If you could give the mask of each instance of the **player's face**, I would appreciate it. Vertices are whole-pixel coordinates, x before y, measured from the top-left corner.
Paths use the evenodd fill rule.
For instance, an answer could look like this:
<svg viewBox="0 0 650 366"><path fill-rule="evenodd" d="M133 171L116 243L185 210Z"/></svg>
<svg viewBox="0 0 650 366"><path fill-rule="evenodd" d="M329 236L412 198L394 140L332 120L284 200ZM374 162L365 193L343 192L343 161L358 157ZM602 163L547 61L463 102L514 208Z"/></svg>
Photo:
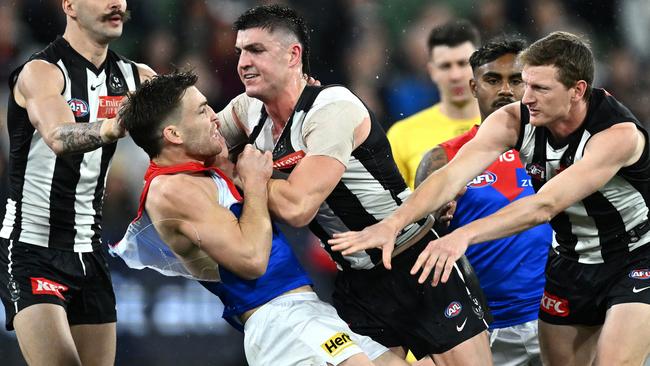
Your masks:
<svg viewBox="0 0 650 366"><path fill-rule="evenodd" d="M266 102L277 96L284 89L288 82L290 74L289 63L291 54L286 41L286 35L279 31L273 33L261 28L252 28L238 31L235 48L239 56L238 73L248 96L257 98Z"/></svg>
<svg viewBox="0 0 650 366"><path fill-rule="evenodd" d="M443 100L446 100L454 104L461 106L471 102L472 96L469 86L469 80L473 77L469 59L475 48L471 42L468 41L459 45L452 47L442 45L436 46L432 49L431 56L428 65L429 72L432 79L436 84Z"/></svg>
<svg viewBox="0 0 650 366"><path fill-rule="evenodd" d="M502 56L477 68L474 77L474 81L470 83L472 87L472 91L478 102L481 115L485 117L505 105L521 100L524 90L521 72L521 67L517 61L516 55L511 53Z"/></svg>
<svg viewBox="0 0 650 366"><path fill-rule="evenodd" d="M126 0L75 0L73 2L77 21L81 27L90 33L98 42L107 43L122 36L123 24L128 18Z"/></svg>
<svg viewBox="0 0 650 366"><path fill-rule="evenodd" d="M180 128L182 135L185 148L188 155L199 158L208 158L217 155L221 152L225 142L218 130L217 119L217 115L207 103L205 96L195 87L191 87L186 90L182 100L182 113L181 117L182 121Z"/></svg>
<svg viewBox="0 0 650 366"><path fill-rule="evenodd" d="M568 118L571 107L572 88L568 88L561 83L558 79L558 69L554 66L547 65L543 66L523 66L522 77L524 84L524 94L522 98L522 103L528 107L531 125L536 126L550 125L554 122Z"/></svg>

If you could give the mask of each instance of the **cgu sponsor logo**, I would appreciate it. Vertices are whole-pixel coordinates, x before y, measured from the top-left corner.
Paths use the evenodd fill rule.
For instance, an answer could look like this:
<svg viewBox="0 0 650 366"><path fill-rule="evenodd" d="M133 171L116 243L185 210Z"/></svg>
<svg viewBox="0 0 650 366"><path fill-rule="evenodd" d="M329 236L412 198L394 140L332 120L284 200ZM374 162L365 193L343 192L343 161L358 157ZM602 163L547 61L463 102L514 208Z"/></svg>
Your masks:
<svg viewBox="0 0 650 366"><path fill-rule="evenodd" d="M489 171L485 171L484 173L476 177L466 185L469 188L481 188L492 185L493 184L497 181L497 175Z"/></svg>
<svg viewBox="0 0 650 366"><path fill-rule="evenodd" d="M304 151L302 150L289 154L280 158L273 163L273 168L278 169L284 169L293 167L298 164L299 161L306 155Z"/></svg>
<svg viewBox="0 0 650 366"><path fill-rule="evenodd" d="M69 105L75 117L78 118L84 117L88 115L89 113L89 109L88 105L85 101L75 98L68 100L68 105Z"/></svg>
<svg viewBox="0 0 650 366"><path fill-rule="evenodd" d="M540 308L545 312L552 315L556 316L565 317L569 315L569 304L568 300L555 296L544 291L543 297L541 301Z"/></svg>
<svg viewBox="0 0 650 366"><path fill-rule="evenodd" d="M644 280L650 279L650 269L645 268L647 269L636 269L632 270L629 274L629 277L633 279Z"/></svg>
<svg viewBox="0 0 650 366"><path fill-rule="evenodd" d="M340 332L336 334L330 338L324 343L320 346L331 356L335 356L342 352L345 349L354 344L354 343L348 334Z"/></svg>
<svg viewBox="0 0 650 366"><path fill-rule="evenodd" d="M54 295L58 297L63 300L65 299L61 292L68 290L68 287L47 279L45 278L36 278L32 277L31 279L32 293L36 295Z"/></svg>
<svg viewBox="0 0 650 366"><path fill-rule="evenodd" d="M444 315L448 318L452 318L457 316L461 313L462 309L462 305L457 301L453 301L455 302L450 303L446 309L444 313Z"/></svg>

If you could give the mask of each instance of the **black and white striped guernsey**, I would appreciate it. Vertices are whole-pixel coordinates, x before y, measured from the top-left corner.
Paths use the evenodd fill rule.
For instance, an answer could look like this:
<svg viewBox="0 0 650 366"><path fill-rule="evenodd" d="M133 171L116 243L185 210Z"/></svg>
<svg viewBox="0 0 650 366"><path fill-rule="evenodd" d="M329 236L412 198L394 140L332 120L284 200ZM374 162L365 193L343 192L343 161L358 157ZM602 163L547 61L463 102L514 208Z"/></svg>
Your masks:
<svg viewBox="0 0 650 366"><path fill-rule="evenodd" d="M650 196L650 158L647 132L631 112L603 89L593 89L588 105L587 115L581 127L570 135L564 145L556 146L550 138L550 133L545 127L535 127L529 124L529 112L525 105L521 104L521 130L517 148L536 189L539 190L544 183L583 157L585 146L592 136L616 124L624 122L634 122L647 139L641 159L633 165L620 169L616 175L597 191L571 206L550 221L554 230L553 247L564 256L588 264L610 262L650 242L650 232L648 232L648 208Z"/></svg>
<svg viewBox="0 0 650 366"><path fill-rule="evenodd" d="M349 161L340 181L321 206L316 216L309 226L312 232L325 244L334 232L357 231L378 222L390 214L409 196L410 192L399 172L392 156L391 148L383 130L369 111L371 118L371 127L370 134L364 142L353 150ZM255 99L249 104L247 117L248 126L252 132L250 137L258 148L267 151L273 151L273 158L276 163L281 162L288 164L279 169L287 173L291 172L295 164L293 158L297 154L308 153L302 134L303 124L316 110L336 101L345 101L354 103L367 109L360 99L343 86L331 86L323 87L307 86L301 95L288 122L278 140L275 144L271 132L271 120L267 115L261 101ZM343 257L340 253L331 251L329 245L324 245L341 270L355 269L360 270L372 268L381 261L381 249L371 249ZM409 225L405 230L405 236L419 229L420 223Z"/></svg>
<svg viewBox="0 0 650 366"><path fill-rule="evenodd" d="M11 92L9 97L7 122L10 144L9 171L9 193L0 237L36 245L79 252L87 252L99 247L101 239L102 201L110 162L116 147L116 142L83 154L56 156L30 122L26 110L18 105ZM58 66L64 77L65 84L61 94L71 107L77 123L84 123L101 119L107 113L115 113L120 96L136 89L140 82L138 71L134 63L109 50L104 65L99 69L73 49L65 39L59 37L43 50L33 55L30 60L40 59ZM11 74L9 82L12 91L23 65Z"/></svg>

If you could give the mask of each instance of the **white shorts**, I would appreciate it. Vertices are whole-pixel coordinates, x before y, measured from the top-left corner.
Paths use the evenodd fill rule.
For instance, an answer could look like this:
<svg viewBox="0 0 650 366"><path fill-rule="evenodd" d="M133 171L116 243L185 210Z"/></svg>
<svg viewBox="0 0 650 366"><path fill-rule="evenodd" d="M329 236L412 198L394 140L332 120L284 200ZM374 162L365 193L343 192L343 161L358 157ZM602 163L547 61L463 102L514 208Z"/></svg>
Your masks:
<svg viewBox="0 0 650 366"><path fill-rule="evenodd" d="M312 366L337 365L356 354L365 353L372 360L387 352L387 348L369 338L352 332L348 326L338 315L332 306L320 300L314 292L308 292L284 295L274 299L259 308L246 322L244 328L244 349L249 366Z"/></svg>
<svg viewBox="0 0 650 366"><path fill-rule="evenodd" d="M490 345L493 357L493 365L498 366L541 366L540 350L538 338L538 321L534 320L525 323L512 326L507 328L495 329L490 332Z"/></svg>

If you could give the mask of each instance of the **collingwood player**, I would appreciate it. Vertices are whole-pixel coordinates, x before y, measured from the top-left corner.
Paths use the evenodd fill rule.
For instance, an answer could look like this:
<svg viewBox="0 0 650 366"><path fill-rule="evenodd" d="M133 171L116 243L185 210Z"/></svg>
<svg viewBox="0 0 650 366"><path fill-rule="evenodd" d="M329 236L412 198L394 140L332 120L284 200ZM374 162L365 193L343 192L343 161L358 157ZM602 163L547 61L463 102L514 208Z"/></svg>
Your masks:
<svg viewBox="0 0 650 366"><path fill-rule="evenodd" d="M292 9L276 6L260 6L247 11L234 23L237 32L236 48L239 53L238 72L246 90L218 114L227 140L234 145L231 127L238 126L247 133L240 137L264 151L273 151L274 166L288 178L272 180L269 187L269 208L274 216L296 227L307 226L325 243L336 232L362 229L377 222L394 210L408 197L409 191L392 158L389 144L383 131L362 102L346 88L341 86L317 87L308 85L303 75L308 73L309 39L306 24ZM486 330L485 312L478 300L480 289L463 281L474 273L459 265L452 281L441 287L419 286L408 270L415 257L435 235L431 230L432 220L422 220L408 228L400 235L401 253L395 259L395 267L391 272L381 265L381 252L375 249L349 256L334 253L333 258L339 266L333 297L336 309L354 332L369 336L403 356L406 347L417 356L433 355L436 364L486 365L491 363Z"/></svg>
<svg viewBox="0 0 650 366"><path fill-rule="evenodd" d="M31 365L114 365L116 342L116 305L107 263L100 247L102 202L106 177L117 140L125 135L125 130L115 117L121 99L127 92L135 90L142 80L155 74L149 67L133 63L108 49L109 43L120 36L128 16L126 0L62 0L62 7L66 17L65 33L31 58L11 74L7 123L10 142L9 175L9 193L0 236L0 296L5 307L7 330L14 329L24 358Z"/></svg>
<svg viewBox="0 0 650 366"><path fill-rule="evenodd" d="M525 86L522 101L505 106L488 116L474 138L463 146L451 162L428 177L413 194L410 200L387 219L360 232L342 234L332 242L346 253L370 247L383 247L385 252L391 253L395 235L401 227L436 209L451 199L469 181L481 173L505 151L514 148L519 151L537 193L513 202L490 216L472 222L429 244L410 271L424 283L433 270L433 286L446 281L456 260L470 245L511 235L549 221L555 232L546 270L546 282L539 313L539 336L543 365L588 365L594 362L604 365L641 365L650 348L650 294L648 280L650 276L650 224L648 220L650 193L650 158L647 132L629 110L603 89L593 88L594 60L590 48L581 38L567 32L554 32L530 45L520 56L523 67L522 76Z"/></svg>

